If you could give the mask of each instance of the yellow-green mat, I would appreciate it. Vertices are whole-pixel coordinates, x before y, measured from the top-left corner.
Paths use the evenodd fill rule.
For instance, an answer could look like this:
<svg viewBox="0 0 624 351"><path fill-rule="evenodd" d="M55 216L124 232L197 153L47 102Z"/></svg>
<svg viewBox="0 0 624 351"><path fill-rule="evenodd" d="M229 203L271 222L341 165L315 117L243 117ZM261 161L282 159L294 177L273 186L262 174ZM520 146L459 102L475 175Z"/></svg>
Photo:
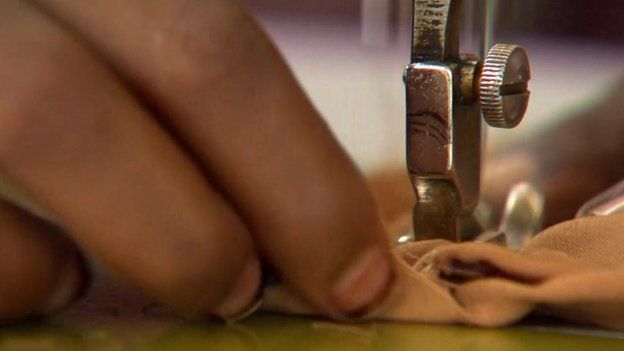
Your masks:
<svg viewBox="0 0 624 351"><path fill-rule="evenodd" d="M568 329L525 327L497 330L476 329L456 326L438 326L382 323L363 325L342 325L319 321L273 316L260 316L241 324L228 326L217 323L205 323L191 324L151 321L121 321L94 324L63 322L34 322L0 329L0 351L16 350L33 351L56 350L126 350L191 351L198 350L231 351L294 351L298 350L315 351L357 351L361 350L398 351L416 350L439 351L509 351L529 350L534 351L581 351L624 350L624 341L619 334L580 329Z"/></svg>

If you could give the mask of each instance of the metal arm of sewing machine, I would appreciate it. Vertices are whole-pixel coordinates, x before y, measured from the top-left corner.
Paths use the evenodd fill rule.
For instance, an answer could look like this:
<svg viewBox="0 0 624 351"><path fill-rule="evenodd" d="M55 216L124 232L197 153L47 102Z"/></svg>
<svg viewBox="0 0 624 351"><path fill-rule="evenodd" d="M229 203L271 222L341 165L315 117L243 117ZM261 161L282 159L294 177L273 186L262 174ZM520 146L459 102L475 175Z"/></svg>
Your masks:
<svg viewBox="0 0 624 351"><path fill-rule="evenodd" d="M414 226L414 239L421 240L438 238L456 241L469 240L485 230L473 215L479 200L482 145L482 115L490 126L501 128L513 128L521 122L527 108L530 95L527 85L531 74L527 54L521 47L514 45L495 45L483 61L476 55L459 55L460 23L464 0L414 0L413 41L411 63L406 70L404 76L407 92L407 165L417 200L413 210Z"/></svg>

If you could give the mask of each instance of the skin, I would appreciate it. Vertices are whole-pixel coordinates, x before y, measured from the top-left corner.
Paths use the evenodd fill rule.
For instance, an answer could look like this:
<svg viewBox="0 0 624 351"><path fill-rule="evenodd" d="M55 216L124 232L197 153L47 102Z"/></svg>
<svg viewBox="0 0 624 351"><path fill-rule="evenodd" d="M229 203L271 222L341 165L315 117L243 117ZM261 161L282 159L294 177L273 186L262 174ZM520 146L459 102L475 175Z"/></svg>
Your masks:
<svg viewBox="0 0 624 351"><path fill-rule="evenodd" d="M32 197L51 217L49 223L9 204L0 202L0 270L7 279L0 280L0 321L54 313L79 297L87 280L82 256L97 261L107 272L187 317L233 317L255 303L261 286L263 265L276 272L288 293L312 312L339 319L382 315L390 290L415 297L399 272L383 221L391 224L390 233L398 233L410 226L409 209L414 199L404 172L390 173L367 184L302 91L273 44L243 7L233 0L80 0L3 0L0 9L0 172ZM486 196L495 205L518 176L539 182L555 205L568 194L575 197L551 221L565 218L567 211L624 172L601 172L595 157L611 159L622 150L617 130L606 128L614 136L599 149L572 145L561 136L571 132L579 141L589 137L583 122L525 150L517 164L523 172L495 173L489 165ZM596 112L606 126L616 120L618 107ZM586 180L583 188L565 181L571 176ZM370 186L382 207L378 210ZM587 150L581 156L571 150ZM507 152L494 160L509 158Z"/></svg>
<svg viewBox="0 0 624 351"><path fill-rule="evenodd" d="M0 172L41 205L68 239L61 245L48 245L45 232L32 227L12 231L8 220L5 236L27 230L37 241L15 240L2 248L23 251L47 250L65 258L64 252L79 252L96 261L109 273L141 290L144 294L190 317L233 317L255 303L261 285L263 265L272 268L292 293L319 313L334 318L363 317L382 303L394 280L394 263L386 233L368 185L302 91L278 51L243 6L232 0L144 0L44 1L8 0L0 2L0 148ZM22 290L37 297L22 300L20 308L0 315L9 319L49 313L71 302L78 294L80 284L75 282L61 303L53 292L56 284L66 284L57 271L68 268L63 260L36 254L16 257L3 265L20 271L24 281L11 287L6 281L0 282L0 301ZM53 308L40 309L49 299L54 302ZM16 216L29 217L25 212L12 208ZM50 283L33 284L34 277ZM78 259L73 270L80 271Z"/></svg>

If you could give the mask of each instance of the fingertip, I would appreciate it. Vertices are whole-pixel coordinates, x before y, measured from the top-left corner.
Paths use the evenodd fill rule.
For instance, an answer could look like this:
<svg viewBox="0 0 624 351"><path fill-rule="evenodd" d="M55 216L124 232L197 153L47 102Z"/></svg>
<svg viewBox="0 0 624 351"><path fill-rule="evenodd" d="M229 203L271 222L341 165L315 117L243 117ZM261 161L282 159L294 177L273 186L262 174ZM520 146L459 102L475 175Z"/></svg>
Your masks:
<svg viewBox="0 0 624 351"><path fill-rule="evenodd" d="M257 257L252 257L245 266L231 291L228 295L214 310L215 316L224 320L236 320L241 319L247 316L249 311L255 310L261 298L262 288L262 267L260 262Z"/></svg>
<svg viewBox="0 0 624 351"><path fill-rule="evenodd" d="M90 274L85 261L79 253L75 252L63 263L59 269L58 277L51 291L41 309L41 313L45 315L49 315L60 311L67 307L84 295L90 283Z"/></svg>
<svg viewBox="0 0 624 351"><path fill-rule="evenodd" d="M376 310L385 300L394 285L395 279L395 271L392 258L390 254L381 248L377 247L373 247L366 250L356 258L353 262L340 276L331 293L330 300L333 306L343 314L349 318L362 318Z"/></svg>

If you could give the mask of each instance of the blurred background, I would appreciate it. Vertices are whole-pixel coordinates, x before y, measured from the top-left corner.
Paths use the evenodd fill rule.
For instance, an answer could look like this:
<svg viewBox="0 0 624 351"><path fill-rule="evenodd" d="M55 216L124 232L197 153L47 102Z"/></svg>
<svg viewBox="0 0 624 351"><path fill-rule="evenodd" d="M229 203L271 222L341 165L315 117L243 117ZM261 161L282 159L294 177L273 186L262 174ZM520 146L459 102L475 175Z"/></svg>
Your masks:
<svg viewBox="0 0 624 351"><path fill-rule="evenodd" d="M368 171L387 166L402 166L404 161L404 88L401 78L409 59L411 0L244 0L274 39L304 87L333 130L361 167ZM520 44L530 52L533 68L532 101L526 120L520 128L510 131L491 131L488 143L490 150L525 139L529 136L595 104L624 74L624 0L498 0L495 42Z"/></svg>
<svg viewBox="0 0 624 351"><path fill-rule="evenodd" d="M622 40L624 32L624 27L621 23L624 19L624 2L617 0L499 0L500 21L505 30L518 29L528 32L577 37L599 38L605 40ZM400 16L399 11L409 6L409 1L395 0L243 0L247 5L257 11L279 13L290 16L320 18L339 18L355 22L360 22L362 13L368 6L383 12L386 7L393 13L389 16L393 20Z"/></svg>

